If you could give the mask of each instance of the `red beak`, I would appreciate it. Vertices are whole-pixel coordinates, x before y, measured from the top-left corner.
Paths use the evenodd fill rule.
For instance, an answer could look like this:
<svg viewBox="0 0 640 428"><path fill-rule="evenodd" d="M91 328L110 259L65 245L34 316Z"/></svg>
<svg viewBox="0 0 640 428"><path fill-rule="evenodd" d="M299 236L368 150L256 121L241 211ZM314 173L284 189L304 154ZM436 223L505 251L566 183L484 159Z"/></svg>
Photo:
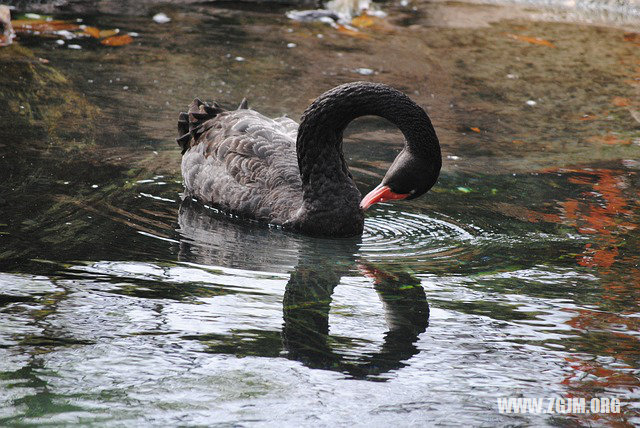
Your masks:
<svg viewBox="0 0 640 428"><path fill-rule="evenodd" d="M372 205L379 202L383 202L391 200L398 200L407 198L411 194L400 194L392 192L388 186L384 186L380 184L363 198L359 206L364 210L366 210Z"/></svg>

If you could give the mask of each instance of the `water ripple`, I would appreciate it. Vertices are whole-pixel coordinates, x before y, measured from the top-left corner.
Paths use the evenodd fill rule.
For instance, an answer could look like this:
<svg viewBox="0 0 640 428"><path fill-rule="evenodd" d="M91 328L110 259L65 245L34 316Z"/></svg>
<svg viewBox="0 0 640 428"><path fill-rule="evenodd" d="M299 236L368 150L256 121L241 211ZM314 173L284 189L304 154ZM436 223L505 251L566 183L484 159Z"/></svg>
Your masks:
<svg viewBox="0 0 640 428"><path fill-rule="evenodd" d="M361 248L362 255L377 257L396 257L400 256L413 257L442 254L459 251L461 244L472 240L482 231L474 227L465 228L436 213L431 215L391 210L378 209L375 215L371 216L366 219Z"/></svg>

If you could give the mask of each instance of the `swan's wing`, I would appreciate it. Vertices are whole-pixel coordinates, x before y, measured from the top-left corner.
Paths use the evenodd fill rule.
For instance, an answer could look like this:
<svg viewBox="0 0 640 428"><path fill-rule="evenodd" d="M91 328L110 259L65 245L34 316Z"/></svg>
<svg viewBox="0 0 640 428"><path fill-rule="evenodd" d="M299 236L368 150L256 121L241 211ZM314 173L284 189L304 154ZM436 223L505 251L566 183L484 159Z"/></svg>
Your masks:
<svg viewBox="0 0 640 428"><path fill-rule="evenodd" d="M295 139L298 124L287 118L270 119L252 110L241 109L235 111L218 113L215 117L200 125L201 135L193 137L182 161L184 184L188 194L232 212L275 223L283 223L301 203L301 183L295 149Z"/></svg>
<svg viewBox="0 0 640 428"><path fill-rule="evenodd" d="M282 128L284 133L288 135L295 141L297 137L299 124L293 120L285 116L277 118L273 120L278 123Z"/></svg>

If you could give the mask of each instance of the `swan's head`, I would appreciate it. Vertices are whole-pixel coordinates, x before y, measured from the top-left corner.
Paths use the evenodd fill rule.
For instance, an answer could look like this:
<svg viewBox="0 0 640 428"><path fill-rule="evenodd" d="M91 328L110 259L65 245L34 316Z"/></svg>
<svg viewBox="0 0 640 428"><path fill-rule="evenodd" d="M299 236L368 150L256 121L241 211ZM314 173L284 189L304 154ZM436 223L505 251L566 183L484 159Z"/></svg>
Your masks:
<svg viewBox="0 0 640 428"><path fill-rule="evenodd" d="M426 157L414 155L405 147L396 158L385 175L381 183L364 197L360 203L360 207L365 210L375 203L393 200L412 199L416 198L424 194L436 183L441 167L441 156Z"/></svg>

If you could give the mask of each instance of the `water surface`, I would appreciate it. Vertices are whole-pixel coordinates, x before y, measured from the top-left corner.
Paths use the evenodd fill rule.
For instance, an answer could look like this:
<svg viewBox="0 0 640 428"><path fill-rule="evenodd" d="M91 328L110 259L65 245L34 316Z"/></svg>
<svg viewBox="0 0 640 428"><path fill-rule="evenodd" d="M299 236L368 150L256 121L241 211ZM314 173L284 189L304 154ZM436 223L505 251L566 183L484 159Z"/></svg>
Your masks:
<svg viewBox="0 0 640 428"><path fill-rule="evenodd" d="M570 15L551 21L547 11L453 2L384 5L389 15L354 33L322 24L290 22L281 8L215 6L165 7L131 14L55 16L91 26L137 33L132 44L111 48L90 37L22 34L15 44L0 51L0 419L1 425L269 425L275 422L295 425L608 425L640 425L640 234L640 96L640 48L627 21L590 25ZM445 157L442 176L433 191L415 202L376 205L369 211L362 238L333 240L310 238L228 217L182 198L178 148L175 143L177 114L196 96L233 108L245 95L258 111L297 118L315 96L340 83L365 79L398 86L428 110L440 136ZM358 185L364 193L375 186L401 146L401 135L384 121L367 118L350 125L345 150ZM623 404L620 415L499 415L496 398L507 397L619 397ZM167 24L154 23L150 16L161 11L173 19Z"/></svg>

